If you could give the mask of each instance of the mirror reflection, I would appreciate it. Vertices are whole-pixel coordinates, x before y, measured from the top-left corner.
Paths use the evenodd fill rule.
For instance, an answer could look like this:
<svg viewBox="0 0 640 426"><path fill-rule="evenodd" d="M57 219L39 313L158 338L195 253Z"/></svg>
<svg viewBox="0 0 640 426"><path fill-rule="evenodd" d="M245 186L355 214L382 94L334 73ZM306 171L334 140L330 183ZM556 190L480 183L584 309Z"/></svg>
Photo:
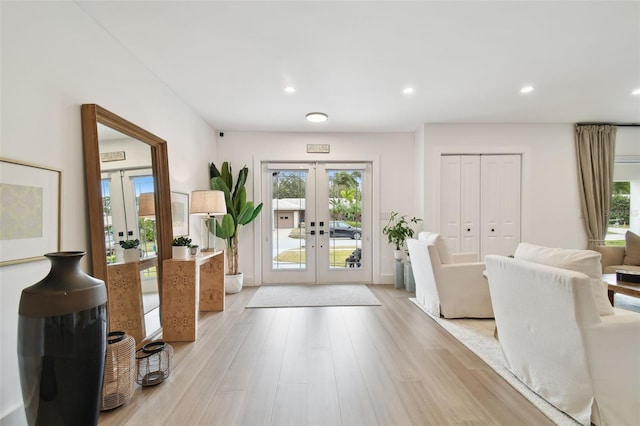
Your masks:
<svg viewBox="0 0 640 426"><path fill-rule="evenodd" d="M142 296L142 307L144 319L144 336L148 336L159 330L160 326L157 255L158 249L155 208L154 183L152 165L151 146L98 123L98 137L100 158L101 190L103 211L104 235L107 269L115 273L116 266L128 262L139 262L137 270Z"/></svg>

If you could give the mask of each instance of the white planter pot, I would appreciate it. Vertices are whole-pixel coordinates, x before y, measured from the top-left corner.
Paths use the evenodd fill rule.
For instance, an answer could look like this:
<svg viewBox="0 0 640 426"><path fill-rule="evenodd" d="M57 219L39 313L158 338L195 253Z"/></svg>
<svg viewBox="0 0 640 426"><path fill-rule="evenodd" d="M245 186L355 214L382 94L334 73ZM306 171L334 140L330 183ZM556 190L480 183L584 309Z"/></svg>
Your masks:
<svg viewBox="0 0 640 426"><path fill-rule="evenodd" d="M243 272L235 275L231 275L225 274L225 294L234 294L240 292L242 288L243 284Z"/></svg>
<svg viewBox="0 0 640 426"><path fill-rule="evenodd" d="M401 250L394 250L394 260L402 260L403 256L403 251Z"/></svg>
<svg viewBox="0 0 640 426"><path fill-rule="evenodd" d="M128 248L130 249L125 249L123 250L124 254L124 261L125 263L136 262L140 260L140 250L137 248Z"/></svg>
<svg viewBox="0 0 640 426"><path fill-rule="evenodd" d="M189 259L189 247L187 246L172 246L172 258L175 259Z"/></svg>

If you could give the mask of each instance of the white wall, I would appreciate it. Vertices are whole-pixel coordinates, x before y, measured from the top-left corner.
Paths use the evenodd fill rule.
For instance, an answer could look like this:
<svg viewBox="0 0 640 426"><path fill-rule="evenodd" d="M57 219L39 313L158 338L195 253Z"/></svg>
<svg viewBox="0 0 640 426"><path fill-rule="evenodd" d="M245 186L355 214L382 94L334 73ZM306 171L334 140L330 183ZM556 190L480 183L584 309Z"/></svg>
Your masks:
<svg viewBox="0 0 640 426"><path fill-rule="evenodd" d="M440 155L445 153L456 154L487 153L511 153L522 154L522 218L521 241L555 247L586 248L586 236L579 204L573 126L569 124L533 125L529 124L447 125L424 125L424 170L425 182L424 195L425 229L439 231L440 188Z"/></svg>
<svg viewBox="0 0 640 426"><path fill-rule="evenodd" d="M208 187L208 162L216 160L216 132L187 107L152 74L89 18L72 2L2 2L1 27L1 105L0 156L62 170L62 250L89 250L89 239L81 127L80 104L97 103L166 140L168 144L171 190L185 192ZM49 270L48 260L0 267L0 417L2 423L18 424L24 421L16 351L18 304L22 289L42 279ZM87 255L82 266L88 271L89 264ZM200 234L192 227L192 235Z"/></svg>
<svg viewBox="0 0 640 426"><path fill-rule="evenodd" d="M278 133L256 132L224 132L224 137L219 138L218 155L221 161L230 161L235 173L245 164L251 168L247 189L250 199L260 203L260 175L258 165L263 161L372 161L379 178L374 181L374 203L373 222L378 228L374 233L373 248L374 269L373 280L377 283L392 283L392 247L387 244L380 231L390 211L398 211L412 216L416 214L414 171L414 135L410 133L348 133ZM245 282L250 285L260 283L259 222L265 215L261 214L258 220L244 229L241 235L240 250L240 269L245 273ZM330 144L330 154L307 154L306 144Z"/></svg>

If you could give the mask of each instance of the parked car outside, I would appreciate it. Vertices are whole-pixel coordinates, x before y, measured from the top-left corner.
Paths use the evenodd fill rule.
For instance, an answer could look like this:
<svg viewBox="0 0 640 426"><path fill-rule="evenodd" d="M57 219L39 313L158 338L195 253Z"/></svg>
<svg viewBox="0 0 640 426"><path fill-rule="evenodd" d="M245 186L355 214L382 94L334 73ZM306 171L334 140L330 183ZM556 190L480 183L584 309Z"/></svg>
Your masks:
<svg viewBox="0 0 640 426"><path fill-rule="evenodd" d="M361 239L362 234L362 230L360 228L354 227L343 221L329 221L329 231L330 237L337 238L342 237L346 237L357 240Z"/></svg>

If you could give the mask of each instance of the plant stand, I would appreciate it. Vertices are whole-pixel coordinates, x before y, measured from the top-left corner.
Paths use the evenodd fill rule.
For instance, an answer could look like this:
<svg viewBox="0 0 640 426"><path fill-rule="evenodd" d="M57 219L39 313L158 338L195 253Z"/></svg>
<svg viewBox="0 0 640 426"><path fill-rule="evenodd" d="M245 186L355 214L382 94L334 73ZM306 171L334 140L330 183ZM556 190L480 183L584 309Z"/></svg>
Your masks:
<svg viewBox="0 0 640 426"><path fill-rule="evenodd" d="M401 259L396 259L394 262L394 287L397 289L402 289L404 286L404 269L403 264Z"/></svg>
<svg viewBox="0 0 640 426"><path fill-rule="evenodd" d="M412 270L412 266L409 258L407 258L407 261L404 266L404 276L405 288L407 292L410 292L414 293L415 291L415 282Z"/></svg>

